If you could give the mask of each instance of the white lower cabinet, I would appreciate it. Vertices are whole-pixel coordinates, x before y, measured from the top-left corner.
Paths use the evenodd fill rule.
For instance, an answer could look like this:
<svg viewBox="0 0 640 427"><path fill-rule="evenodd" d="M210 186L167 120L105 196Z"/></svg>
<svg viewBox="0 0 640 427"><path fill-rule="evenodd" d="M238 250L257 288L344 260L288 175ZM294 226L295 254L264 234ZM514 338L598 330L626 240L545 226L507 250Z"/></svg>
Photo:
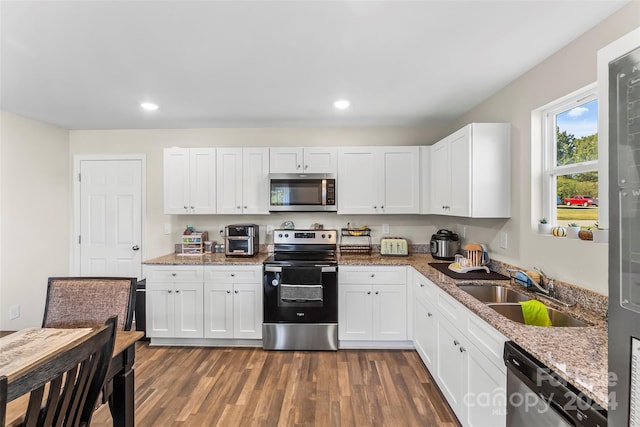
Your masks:
<svg viewBox="0 0 640 427"><path fill-rule="evenodd" d="M155 266L146 270L147 283L146 290L146 310L147 336L151 338L203 338L203 298L202 267Z"/></svg>
<svg viewBox="0 0 640 427"><path fill-rule="evenodd" d="M339 312L338 331L340 340L351 341L400 341L407 340L407 329L406 308L407 304L406 287L406 267L350 266L340 266L339 271Z"/></svg>
<svg viewBox="0 0 640 427"><path fill-rule="evenodd" d="M204 310L205 338L262 339L262 332L263 311L262 304L262 266L207 266L204 270Z"/></svg>
<svg viewBox="0 0 640 427"><path fill-rule="evenodd" d="M506 425L506 368L502 360L502 351L506 338L500 333L422 275L414 271L413 283L414 301L414 342L417 351L462 425L478 427L500 427Z"/></svg>

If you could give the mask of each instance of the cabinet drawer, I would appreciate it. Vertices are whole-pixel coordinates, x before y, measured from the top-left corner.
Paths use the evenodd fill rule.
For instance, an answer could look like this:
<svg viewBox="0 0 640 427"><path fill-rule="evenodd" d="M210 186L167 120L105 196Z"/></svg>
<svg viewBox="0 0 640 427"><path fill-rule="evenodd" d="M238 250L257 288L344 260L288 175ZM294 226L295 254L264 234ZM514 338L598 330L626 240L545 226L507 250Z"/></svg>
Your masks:
<svg viewBox="0 0 640 427"><path fill-rule="evenodd" d="M455 325L461 330L465 321L465 317L467 313L465 308L455 299L443 291L439 291L437 294L437 307L439 311Z"/></svg>
<svg viewBox="0 0 640 427"><path fill-rule="evenodd" d="M205 283L262 283L262 266L223 266L221 267L205 267L204 272L204 279Z"/></svg>
<svg viewBox="0 0 640 427"><path fill-rule="evenodd" d="M155 266L146 268L146 276L147 282L190 282L195 283L197 282L202 283L203 279L203 266L198 266L178 267L176 266Z"/></svg>
<svg viewBox="0 0 640 427"><path fill-rule="evenodd" d="M420 274L416 273L414 280L414 291L416 295L432 303L435 299L438 292L437 286Z"/></svg>
<svg viewBox="0 0 640 427"><path fill-rule="evenodd" d="M471 342L495 365L504 372L506 368L503 361L503 350L506 339L500 332L474 314L469 313L467 317L467 335Z"/></svg>
<svg viewBox="0 0 640 427"><path fill-rule="evenodd" d="M406 285L407 276L405 267L383 267L373 266L371 267L339 267L339 284L360 284L373 285L377 284L394 285Z"/></svg>

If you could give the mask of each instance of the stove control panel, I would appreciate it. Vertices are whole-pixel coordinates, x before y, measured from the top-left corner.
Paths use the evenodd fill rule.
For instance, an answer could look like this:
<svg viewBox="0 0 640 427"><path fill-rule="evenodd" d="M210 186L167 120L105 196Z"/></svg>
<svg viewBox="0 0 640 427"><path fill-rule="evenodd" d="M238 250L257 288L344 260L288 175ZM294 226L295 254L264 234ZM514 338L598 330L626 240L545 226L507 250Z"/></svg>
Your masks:
<svg viewBox="0 0 640 427"><path fill-rule="evenodd" d="M337 230L293 230L277 229L273 231L274 239L274 244L337 244Z"/></svg>

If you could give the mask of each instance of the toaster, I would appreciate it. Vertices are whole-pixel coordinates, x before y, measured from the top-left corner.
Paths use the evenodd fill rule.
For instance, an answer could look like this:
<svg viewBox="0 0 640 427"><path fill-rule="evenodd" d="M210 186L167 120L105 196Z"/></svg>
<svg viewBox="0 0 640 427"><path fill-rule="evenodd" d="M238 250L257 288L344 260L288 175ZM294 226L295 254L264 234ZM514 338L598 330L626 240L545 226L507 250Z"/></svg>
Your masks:
<svg viewBox="0 0 640 427"><path fill-rule="evenodd" d="M407 240L403 238L393 237L387 238L382 238L380 242L380 254L387 256L408 256L408 245Z"/></svg>

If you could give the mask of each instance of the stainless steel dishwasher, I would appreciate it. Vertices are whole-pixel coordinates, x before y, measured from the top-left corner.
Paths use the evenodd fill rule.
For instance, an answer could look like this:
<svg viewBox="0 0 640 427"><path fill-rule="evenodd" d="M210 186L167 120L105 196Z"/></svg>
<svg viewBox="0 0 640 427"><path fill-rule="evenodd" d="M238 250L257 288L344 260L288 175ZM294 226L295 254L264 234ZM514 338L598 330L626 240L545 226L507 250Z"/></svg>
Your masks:
<svg viewBox="0 0 640 427"><path fill-rule="evenodd" d="M510 427L562 427L567 426L590 427L607 427L607 411L598 405L571 384L564 380L554 372L513 342L505 342L504 359L507 369L507 418L506 425Z"/></svg>

